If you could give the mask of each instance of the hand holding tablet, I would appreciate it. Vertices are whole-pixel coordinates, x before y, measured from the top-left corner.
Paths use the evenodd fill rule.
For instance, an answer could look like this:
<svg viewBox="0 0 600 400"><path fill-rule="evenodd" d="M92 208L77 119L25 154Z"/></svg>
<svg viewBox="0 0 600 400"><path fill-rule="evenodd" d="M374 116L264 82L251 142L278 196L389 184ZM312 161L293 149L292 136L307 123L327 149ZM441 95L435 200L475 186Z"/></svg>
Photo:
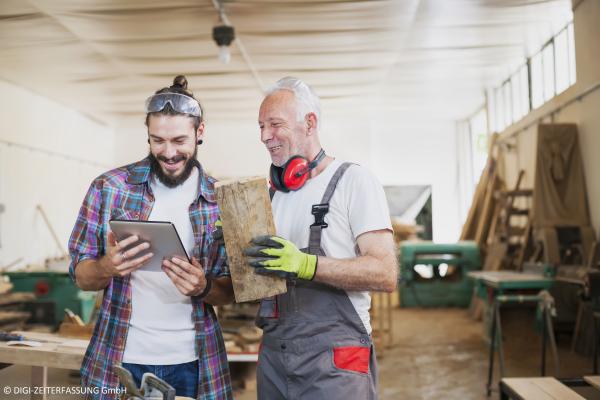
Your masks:
<svg viewBox="0 0 600 400"><path fill-rule="evenodd" d="M115 234L118 241L119 253L117 257L124 256L124 261L129 262L132 267L127 269L128 273L150 263L152 271L161 272L160 267L164 259L169 259L176 257L191 262L182 243L175 227L171 222L151 221L109 220L111 231ZM144 258L142 266L137 262L142 258ZM150 253L150 257L146 258Z"/></svg>
<svg viewBox="0 0 600 400"><path fill-rule="evenodd" d="M151 251L148 251L150 244L143 241L140 243L139 237L134 235L126 237L122 240L117 241L117 238L113 232L108 232L108 241L106 255L100 261L100 265L106 272L108 276L125 276L147 264L154 255Z"/></svg>

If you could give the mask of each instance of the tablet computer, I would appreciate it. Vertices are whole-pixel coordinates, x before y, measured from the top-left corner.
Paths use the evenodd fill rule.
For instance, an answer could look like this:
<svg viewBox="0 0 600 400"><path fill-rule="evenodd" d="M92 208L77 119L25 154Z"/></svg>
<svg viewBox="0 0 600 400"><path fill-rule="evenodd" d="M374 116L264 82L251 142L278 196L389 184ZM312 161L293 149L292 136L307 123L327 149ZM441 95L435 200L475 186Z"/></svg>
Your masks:
<svg viewBox="0 0 600 400"><path fill-rule="evenodd" d="M146 265L160 268L163 258L170 258L175 256L187 261L191 262L175 227L173 223L162 221L138 221L113 219L109 221L112 232L116 235L117 241L121 241L132 235L137 235L141 241L149 242L150 247L135 256L138 257L149 252L155 253L153 256ZM137 242L130 246L131 248L140 243Z"/></svg>

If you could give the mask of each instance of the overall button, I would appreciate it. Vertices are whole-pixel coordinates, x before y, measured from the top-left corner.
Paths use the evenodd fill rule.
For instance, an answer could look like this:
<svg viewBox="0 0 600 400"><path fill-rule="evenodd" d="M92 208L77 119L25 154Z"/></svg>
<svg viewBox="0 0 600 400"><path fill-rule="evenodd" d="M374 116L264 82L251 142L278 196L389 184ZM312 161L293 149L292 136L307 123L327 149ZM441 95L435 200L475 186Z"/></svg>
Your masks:
<svg viewBox="0 0 600 400"><path fill-rule="evenodd" d="M361 337L360 341L362 344L366 344L367 343L366 339L362 338Z"/></svg>
<svg viewBox="0 0 600 400"><path fill-rule="evenodd" d="M281 344L281 349L284 350L287 348L286 344Z"/></svg>

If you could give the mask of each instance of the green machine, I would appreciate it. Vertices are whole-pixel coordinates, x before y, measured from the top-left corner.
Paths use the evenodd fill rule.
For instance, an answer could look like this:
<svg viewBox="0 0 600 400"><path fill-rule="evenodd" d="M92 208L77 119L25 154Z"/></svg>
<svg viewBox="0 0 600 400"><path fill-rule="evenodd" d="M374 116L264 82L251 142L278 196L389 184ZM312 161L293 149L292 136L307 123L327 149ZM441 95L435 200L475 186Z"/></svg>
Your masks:
<svg viewBox="0 0 600 400"><path fill-rule="evenodd" d="M470 303L473 292L473 281L467 277L467 272L481 269L480 251L478 245L471 241L463 241L453 244L438 244L428 241L421 242L403 242L400 246L400 306L405 307L437 307L450 306L467 307Z"/></svg>
<svg viewBox="0 0 600 400"><path fill-rule="evenodd" d="M95 302L95 292L84 292L75 286L68 273L62 272L46 271L42 272L6 272L2 274L8 277L14 286L13 291L34 293L36 297L35 301L27 305L27 310L33 313L30 322L52 325L57 327L63 319L66 308L81 316L84 322L88 322Z"/></svg>

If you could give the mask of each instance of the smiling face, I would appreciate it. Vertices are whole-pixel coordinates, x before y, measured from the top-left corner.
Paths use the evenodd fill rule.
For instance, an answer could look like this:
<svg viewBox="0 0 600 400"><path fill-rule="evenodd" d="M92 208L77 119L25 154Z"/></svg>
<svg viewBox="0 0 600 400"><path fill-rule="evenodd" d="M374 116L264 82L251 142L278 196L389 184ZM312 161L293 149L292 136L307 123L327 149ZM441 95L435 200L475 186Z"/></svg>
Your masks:
<svg viewBox="0 0 600 400"><path fill-rule="evenodd" d="M150 156L153 172L163 184L169 187L174 187L184 182L189 176L193 168L197 150L197 141L203 137L204 123L202 122L196 132L194 125L194 119L184 115L168 115L159 114L150 116L148 122L148 131L150 146Z"/></svg>
<svg viewBox="0 0 600 400"><path fill-rule="evenodd" d="M261 105L259 113L259 125L261 133L261 140L265 145L271 157L272 163L276 166L282 166L291 156L296 155L306 156L303 151L306 134L306 128L302 121L299 122L297 118L295 98L293 92L286 90L280 90L271 94L264 99Z"/></svg>

